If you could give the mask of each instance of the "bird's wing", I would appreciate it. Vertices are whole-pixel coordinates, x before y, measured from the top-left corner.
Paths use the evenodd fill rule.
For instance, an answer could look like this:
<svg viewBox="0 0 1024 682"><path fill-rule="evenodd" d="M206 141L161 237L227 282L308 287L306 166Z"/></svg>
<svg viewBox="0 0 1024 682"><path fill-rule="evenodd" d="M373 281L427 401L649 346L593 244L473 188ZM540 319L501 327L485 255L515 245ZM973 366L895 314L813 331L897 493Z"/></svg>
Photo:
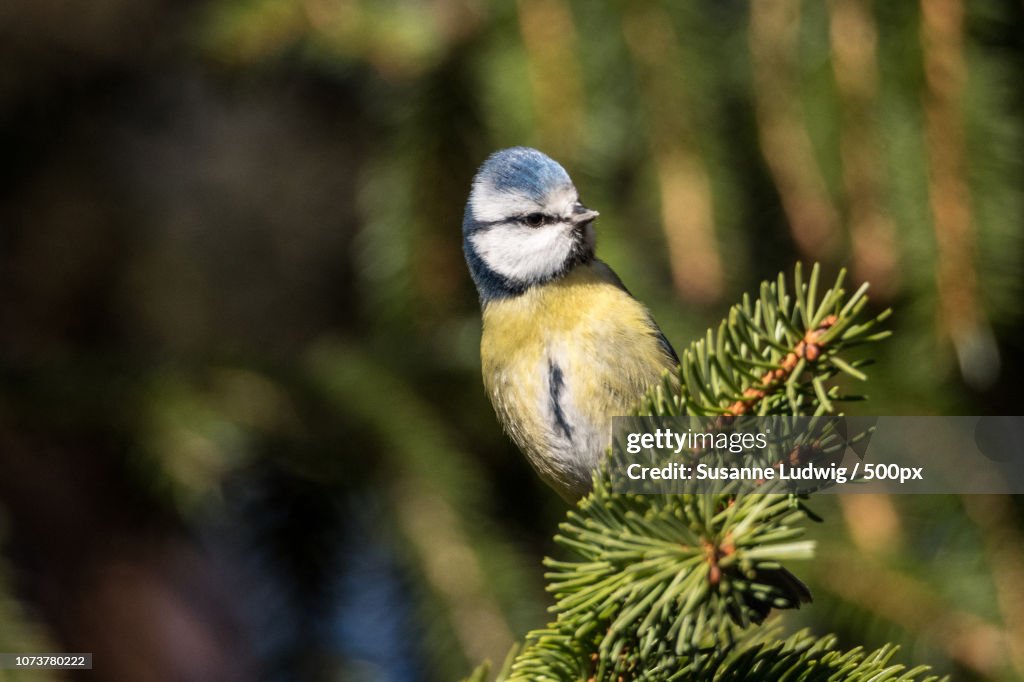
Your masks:
<svg viewBox="0 0 1024 682"><path fill-rule="evenodd" d="M671 344L648 310L648 319L649 323L656 335L660 345L667 355L672 358L676 366L680 364L679 357ZM632 294L613 270L605 263L599 259L595 259L595 266L601 268L608 281L616 286L635 300L638 300Z"/></svg>

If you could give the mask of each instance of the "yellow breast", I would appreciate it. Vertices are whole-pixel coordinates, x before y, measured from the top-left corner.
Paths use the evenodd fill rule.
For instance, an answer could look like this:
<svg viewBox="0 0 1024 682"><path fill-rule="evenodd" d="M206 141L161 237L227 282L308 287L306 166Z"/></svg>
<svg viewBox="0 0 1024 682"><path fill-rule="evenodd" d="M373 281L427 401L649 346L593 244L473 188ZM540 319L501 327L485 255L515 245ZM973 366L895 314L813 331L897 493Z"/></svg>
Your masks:
<svg viewBox="0 0 1024 682"><path fill-rule="evenodd" d="M660 333L645 307L623 290L611 270L599 260L576 268L563 278L532 288L517 297L489 301L484 308L481 352L484 383L501 422L542 477L566 498L575 499L589 488L590 473L610 443L612 416L627 414L645 391L675 365L660 341Z"/></svg>

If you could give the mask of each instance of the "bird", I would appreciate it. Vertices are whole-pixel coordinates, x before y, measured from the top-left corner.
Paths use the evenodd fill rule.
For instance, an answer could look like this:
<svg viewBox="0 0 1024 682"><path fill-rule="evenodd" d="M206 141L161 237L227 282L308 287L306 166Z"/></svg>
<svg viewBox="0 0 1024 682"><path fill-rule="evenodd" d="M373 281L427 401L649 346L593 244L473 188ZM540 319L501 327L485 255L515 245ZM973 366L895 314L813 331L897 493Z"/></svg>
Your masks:
<svg viewBox="0 0 1024 682"><path fill-rule="evenodd" d="M591 490L592 474L612 441L612 417L631 413L647 389L665 379L677 383L678 356L646 307L630 294L612 268L596 257L596 220L600 213L585 206L567 171L548 155L530 147L513 147L490 154L474 175L463 218L463 252L482 307L481 364L484 387L501 425L544 482L571 504Z"/></svg>

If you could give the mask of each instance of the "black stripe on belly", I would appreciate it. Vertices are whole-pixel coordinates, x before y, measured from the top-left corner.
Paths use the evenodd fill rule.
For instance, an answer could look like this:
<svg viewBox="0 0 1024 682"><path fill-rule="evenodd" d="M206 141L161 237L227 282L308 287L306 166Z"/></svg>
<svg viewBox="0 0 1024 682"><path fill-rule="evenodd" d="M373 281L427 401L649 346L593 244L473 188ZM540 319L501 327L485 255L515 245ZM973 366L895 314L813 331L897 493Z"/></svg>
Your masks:
<svg viewBox="0 0 1024 682"><path fill-rule="evenodd" d="M549 360L549 392L551 404L551 409L554 416L554 422L556 429L560 429L570 441L572 439L572 429L568 423L560 403L560 398L564 385L563 374L561 369L551 360Z"/></svg>

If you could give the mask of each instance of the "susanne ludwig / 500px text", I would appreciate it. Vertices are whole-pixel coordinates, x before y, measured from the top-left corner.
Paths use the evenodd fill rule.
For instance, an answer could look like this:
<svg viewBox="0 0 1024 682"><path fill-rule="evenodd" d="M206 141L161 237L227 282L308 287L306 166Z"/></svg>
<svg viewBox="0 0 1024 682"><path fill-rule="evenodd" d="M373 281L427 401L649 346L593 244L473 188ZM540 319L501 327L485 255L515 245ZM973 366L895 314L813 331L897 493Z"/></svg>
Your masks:
<svg viewBox="0 0 1024 682"><path fill-rule="evenodd" d="M847 467L837 466L833 463L828 466L807 465L798 467L782 465L777 467L715 467L702 463L694 466L677 463L671 463L661 467L646 467L635 462L627 467L626 474L631 480L739 480L750 481L787 480L828 480L843 484L850 478Z"/></svg>

